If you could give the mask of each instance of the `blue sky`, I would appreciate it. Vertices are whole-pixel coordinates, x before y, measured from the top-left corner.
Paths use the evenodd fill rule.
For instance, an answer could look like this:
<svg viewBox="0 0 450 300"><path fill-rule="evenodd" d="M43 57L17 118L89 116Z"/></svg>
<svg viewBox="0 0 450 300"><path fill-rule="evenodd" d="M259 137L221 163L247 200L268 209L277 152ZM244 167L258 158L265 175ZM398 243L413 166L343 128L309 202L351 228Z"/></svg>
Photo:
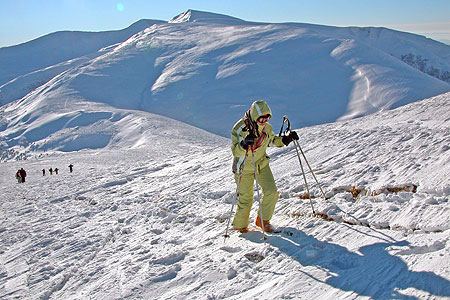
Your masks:
<svg viewBox="0 0 450 300"><path fill-rule="evenodd" d="M296 22L343 26L382 26L394 29L421 34L439 40L446 40L450 44L450 0L289 0L228 0L224 1L214 0L199 0L195 1L183 0L66 0L0 0L0 47L10 46L27 41L52 32L64 30L98 31L122 29L141 19L149 19L168 20L186 10L191 9L206 11L224 14L250 21L277 22Z"/></svg>

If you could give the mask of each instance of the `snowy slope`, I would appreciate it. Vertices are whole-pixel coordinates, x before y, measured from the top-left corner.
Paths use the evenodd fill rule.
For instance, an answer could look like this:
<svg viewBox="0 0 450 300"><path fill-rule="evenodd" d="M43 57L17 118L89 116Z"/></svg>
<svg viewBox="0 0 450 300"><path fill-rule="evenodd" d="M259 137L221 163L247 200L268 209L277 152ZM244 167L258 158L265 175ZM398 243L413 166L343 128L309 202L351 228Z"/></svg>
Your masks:
<svg viewBox="0 0 450 300"><path fill-rule="evenodd" d="M410 53L415 55L419 55L428 60L428 64L447 71L450 58L448 47L449 46L420 35L390 29L382 27L336 27L308 24L302 24L298 26L306 26L317 31L326 32L330 35L347 39L355 39L371 47L376 48L401 60L401 55L406 55Z"/></svg>
<svg viewBox="0 0 450 300"><path fill-rule="evenodd" d="M149 20L141 20L122 30L102 32L56 32L16 46L0 48L0 104L10 103L13 100L22 98L30 92L44 84L57 75L71 68L82 65L84 63L101 55L115 45L124 41L134 34L154 24L160 23L163 21Z"/></svg>
<svg viewBox="0 0 450 300"><path fill-rule="evenodd" d="M91 54L96 52L102 48L115 44L120 43L124 41L134 34L154 24L163 23L163 21L153 20L140 20L122 30L98 32L63 31L52 33L18 45L0 48L0 86L17 77L61 63Z"/></svg>
<svg viewBox="0 0 450 300"><path fill-rule="evenodd" d="M56 136L77 134L60 117L81 114L90 107L100 107L105 116L113 114L115 109L149 112L175 119L223 136L228 136L230 128L255 99L266 99L270 104L276 120L288 111L293 118L293 126L298 127L349 119L396 107L449 91L450 85L415 69L400 60L399 56L411 52L428 58L436 65L450 70L449 46L418 36L381 28L342 28L304 24L265 24L246 22L232 17L189 10L169 22L157 23L134 35L122 43L21 76L0 87L0 98L3 105L0 109L0 141L5 148L23 153L30 150L62 149L66 146L52 139ZM115 145L118 138L113 134L101 144L105 147ZM123 131L113 117L107 127ZM93 118L93 123L84 123L78 127L98 126L98 118Z"/></svg>
<svg viewBox="0 0 450 300"><path fill-rule="evenodd" d="M234 233L224 242L223 235L234 195L235 185L232 178L229 140L161 118L152 140L146 147L124 150L97 149L66 153L47 153L26 161L2 163L0 170L0 240L0 299L320 299L448 299L450 295L450 208L449 204L450 190L450 93L359 119L299 129L300 143L329 199L312 198L314 209L328 219L313 217L309 201L298 198L306 192L293 145L270 150L271 165L281 197L272 221L283 233L271 235L264 243L260 232ZM16 184L13 174L23 166L29 173L26 184ZM60 168L60 175L42 176L41 168ZM155 115L141 113L142 123L154 124ZM262 254L265 258L257 263L248 260L245 254ZM321 195L309 173L306 173L314 196ZM409 187L418 186L415 193L408 190L393 192L393 188ZM74 173L69 173L67 166L74 163ZM363 190L359 195L349 193L357 189ZM250 221L256 217L253 209Z"/></svg>

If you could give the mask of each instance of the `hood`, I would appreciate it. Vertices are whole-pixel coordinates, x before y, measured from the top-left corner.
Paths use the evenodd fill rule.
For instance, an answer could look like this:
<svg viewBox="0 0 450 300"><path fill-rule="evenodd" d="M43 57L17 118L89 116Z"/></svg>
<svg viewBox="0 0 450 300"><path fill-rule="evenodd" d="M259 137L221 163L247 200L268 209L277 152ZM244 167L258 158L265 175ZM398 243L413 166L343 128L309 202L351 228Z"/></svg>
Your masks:
<svg viewBox="0 0 450 300"><path fill-rule="evenodd" d="M271 116L272 116L272 114L270 108L267 103L263 100L259 100L252 103L250 110L250 116L253 121L256 121L260 116L268 114Z"/></svg>

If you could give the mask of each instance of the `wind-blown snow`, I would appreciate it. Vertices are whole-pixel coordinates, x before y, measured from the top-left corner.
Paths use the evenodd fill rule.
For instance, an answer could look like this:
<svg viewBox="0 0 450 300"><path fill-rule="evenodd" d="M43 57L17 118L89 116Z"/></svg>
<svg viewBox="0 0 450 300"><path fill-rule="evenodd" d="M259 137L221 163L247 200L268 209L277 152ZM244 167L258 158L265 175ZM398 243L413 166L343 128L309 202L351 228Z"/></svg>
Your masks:
<svg viewBox="0 0 450 300"><path fill-rule="evenodd" d="M213 13L198 11L189 9L168 21L170 23L174 23L197 22L209 23L220 24L228 24L233 25L240 24L244 24L249 23L243 20L225 15Z"/></svg>
<svg viewBox="0 0 450 300"><path fill-rule="evenodd" d="M86 150L68 153L50 153L25 161L3 163L0 172L0 214L0 299L363 299L448 299L450 295L450 245L449 241L450 151L450 93L359 119L299 129L300 143L329 200L323 199L310 174L306 174L312 190L314 209L328 219L313 217L309 200L299 199L306 193L294 146L270 150L272 170L281 196L272 223L281 229L283 233L270 235L264 243L260 232L234 233L224 242L223 234L234 196L235 186L231 172L231 156L228 139L145 113L138 119L131 115L131 122L122 121L138 131L140 121L147 134L154 133L146 147L126 150ZM24 167L29 175L25 184L17 184L13 176L18 167ZM41 168L60 168L60 175L42 176ZM245 255L252 253L266 256L260 263L251 262ZM80 125L90 117L80 115L71 121ZM69 163L74 163L74 173L67 172ZM107 119L99 113L91 118ZM250 218L254 222L256 203ZM271 119L275 128L280 124Z"/></svg>

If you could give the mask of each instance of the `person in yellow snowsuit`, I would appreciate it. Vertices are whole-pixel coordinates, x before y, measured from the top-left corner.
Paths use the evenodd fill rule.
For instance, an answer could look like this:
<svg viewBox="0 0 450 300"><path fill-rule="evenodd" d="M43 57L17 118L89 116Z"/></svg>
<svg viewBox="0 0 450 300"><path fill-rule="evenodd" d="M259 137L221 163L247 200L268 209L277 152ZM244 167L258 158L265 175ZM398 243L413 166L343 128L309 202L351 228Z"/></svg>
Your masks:
<svg viewBox="0 0 450 300"><path fill-rule="evenodd" d="M270 223L278 198L278 193L273 175L269 166L269 158L266 152L268 146L282 147L289 144L293 139L298 140L298 136L293 130L288 136L276 136L273 131L272 125L268 122L272 115L270 108L264 100L254 101L251 107L240 120L236 122L231 133L232 143L231 147L233 155L233 171L239 194L237 209L233 221L233 227L241 232L247 232L250 212L253 202L253 189L255 173L252 155L253 150L257 181L261 187L263 195L261 201L262 216L265 232L273 232L274 229ZM255 224L262 228L259 209Z"/></svg>

